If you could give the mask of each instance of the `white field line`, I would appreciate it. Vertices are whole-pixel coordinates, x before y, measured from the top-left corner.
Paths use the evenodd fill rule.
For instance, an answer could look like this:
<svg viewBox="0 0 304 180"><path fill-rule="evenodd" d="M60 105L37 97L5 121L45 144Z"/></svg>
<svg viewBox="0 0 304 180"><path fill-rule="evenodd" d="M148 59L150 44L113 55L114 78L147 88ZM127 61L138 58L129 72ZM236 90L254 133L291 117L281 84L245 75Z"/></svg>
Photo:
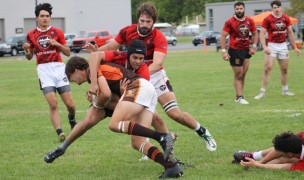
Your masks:
<svg viewBox="0 0 304 180"><path fill-rule="evenodd" d="M266 112L281 113L291 113L300 112L304 112L304 110L298 110L292 109L288 109L282 110L276 109L274 110L261 110L262 112Z"/></svg>

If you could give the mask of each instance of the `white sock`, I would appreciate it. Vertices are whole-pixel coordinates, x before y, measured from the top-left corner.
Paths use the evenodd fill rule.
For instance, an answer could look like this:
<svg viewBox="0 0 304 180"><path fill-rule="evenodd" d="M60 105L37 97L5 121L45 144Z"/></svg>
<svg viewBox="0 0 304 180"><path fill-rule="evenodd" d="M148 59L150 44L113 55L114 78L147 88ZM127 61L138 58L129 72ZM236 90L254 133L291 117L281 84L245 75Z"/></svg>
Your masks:
<svg viewBox="0 0 304 180"><path fill-rule="evenodd" d="M284 85L286 86L282 86L282 90L284 91L288 91L288 85Z"/></svg>
<svg viewBox="0 0 304 180"><path fill-rule="evenodd" d="M261 88L260 91L264 93L265 93L266 89L265 88Z"/></svg>
<svg viewBox="0 0 304 180"><path fill-rule="evenodd" d="M257 151L259 152L254 152L253 154L253 158L256 160L261 160L263 158L262 153L262 151Z"/></svg>
<svg viewBox="0 0 304 180"><path fill-rule="evenodd" d="M197 122L197 124L195 130L196 131L200 129L201 125Z"/></svg>

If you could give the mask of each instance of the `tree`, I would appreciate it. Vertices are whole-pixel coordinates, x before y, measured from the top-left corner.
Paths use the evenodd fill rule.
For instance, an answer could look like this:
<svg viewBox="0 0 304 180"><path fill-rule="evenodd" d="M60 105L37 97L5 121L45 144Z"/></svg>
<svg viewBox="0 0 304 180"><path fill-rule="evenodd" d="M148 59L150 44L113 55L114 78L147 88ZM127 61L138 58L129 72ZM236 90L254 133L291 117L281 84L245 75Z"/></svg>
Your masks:
<svg viewBox="0 0 304 180"><path fill-rule="evenodd" d="M230 2L233 0L150 0L148 1L153 3L157 7L158 13L158 21L161 22L166 22L179 24L182 21L183 17L188 16L190 19L196 16L200 16L205 17L205 4L207 3L226 2ZM133 23L137 23L137 19L136 14L137 9L140 4L147 1L149 0L147 0L131 0L132 4L132 21ZM303 0L298 0L299 2Z"/></svg>
<svg viewBox="0 0 304 180"><path fill-rule="evenodd" d="M304 13L304 5L303 0L289 0L290 2L291 7L290 9L286 9L285 12L287 14L291 16L296 16L302 13Z"/></svg>

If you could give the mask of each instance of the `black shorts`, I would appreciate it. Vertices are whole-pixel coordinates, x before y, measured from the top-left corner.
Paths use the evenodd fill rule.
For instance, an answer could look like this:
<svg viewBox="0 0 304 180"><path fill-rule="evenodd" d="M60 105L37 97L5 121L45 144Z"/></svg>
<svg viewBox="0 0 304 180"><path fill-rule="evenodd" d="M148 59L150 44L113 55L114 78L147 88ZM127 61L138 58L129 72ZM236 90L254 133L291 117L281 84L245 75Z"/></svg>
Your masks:
<svg viewBox="0 0 304 180"><path fill-rule="evenodd" d="M228 53L230 57L230 65L233 66L242 66L245 59L250 59L251 57L251 55L249 53L249 49L242 50L238 50L229 48Z"/></svg>

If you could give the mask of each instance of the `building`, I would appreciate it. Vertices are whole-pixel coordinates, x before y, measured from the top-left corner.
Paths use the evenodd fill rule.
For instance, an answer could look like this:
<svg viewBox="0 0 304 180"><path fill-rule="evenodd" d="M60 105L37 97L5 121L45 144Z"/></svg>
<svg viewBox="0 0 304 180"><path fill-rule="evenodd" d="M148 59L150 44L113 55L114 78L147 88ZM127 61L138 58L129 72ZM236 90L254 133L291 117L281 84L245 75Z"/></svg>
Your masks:
<svg viewBox="0 0 304 180"><path fill-rule="evenodd" d="M86 31L105 29L109 30L114 36L123 27L132 23L131 8L131 0L86 0L88 1L80 0L54 0L48 1L53 7L53 11L51 25L58 27L67 33L71 33L82 34ZM36 4L48 2L44 0L0 0L0 38L4 40L9 37L19 34L26 34L31 30L36 27L35 13L34 12Z"/></svg>
<svg viewBox="0 0 304 180"><path fill-rule="evenodd" d="M208 3L207 2L205 11L206 17L207 29L210 30L214 30L221 31L226 20L227 21L234 13L234 5L236 1L232 2L214 3ZM245 15L249 16L253 16L265 11L271 11L271 8L270 4L272 0L256 0L254 1L244 1L245 5ZM299 19L299 23L295 25L294 25L297 32L299 31L297 30L304 28L304 18L303 20ZM290 4L289 0L281 0L283 9L284 12L284 8L290 8Z"/></svg>

